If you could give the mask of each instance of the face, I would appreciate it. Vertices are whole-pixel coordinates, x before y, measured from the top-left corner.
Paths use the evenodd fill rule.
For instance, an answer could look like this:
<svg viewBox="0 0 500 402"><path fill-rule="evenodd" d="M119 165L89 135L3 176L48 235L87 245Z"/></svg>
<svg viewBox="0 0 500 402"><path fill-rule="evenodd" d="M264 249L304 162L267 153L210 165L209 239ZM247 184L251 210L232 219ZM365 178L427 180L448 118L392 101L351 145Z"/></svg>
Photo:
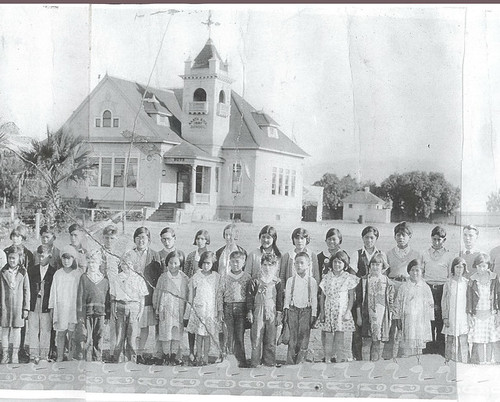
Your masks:
<svg viewBox="0 0 500 402"><path fill-rule="evenodd" d="M169 232L165 232L160 238L163 245L166 249L171 249L174 247L175 243L175 236L171 235L173 234Z"/></svg>
<svg viewBox="0 0 500 402"><path fill-rule="evenodd" d="M477 238L477 233L475 230L465 229L463 232L463 236L464 244L467 249L472 249L474 246L476 242Z"/></svg>
<svg viewBox="0 0 500 402"><path fill-rule="evenodd" d="M264 276L267 276L273 273L276 265L266 261L261 264L261 270Z"/></svg>
<svg viewBox="0 0 500 402"><path fill-rule="evenodd" d="M142 233L140 234L134 238L134 241L138 250L142 251L142 250L146 249L146 248L149 243L149 239L146 233Z"/></svg>
<svg viewBox="0 0 500 402"><path fill-rule="evenodd" d="M202 270L206 272L210 271L213 265L213 262L211 258L206 258L202 263Z"/></svg>
<svg viewBox="0 0 500 402"><path fill-rule="evenodd" d="M370 264L370 275L373 276L380 276L382 273L384 266L384 264L380 262L375 262Z"/></svg>
<svg viewBox="0 0 500 402"><path fill-rule="evenodd" d="M16 253L10 253L8 257L8 262L9 266L13 268L17 266L19 263L20 258L18 254Z"/></svg>
<svg viewBox="0 0 500 402"><path fill-rule="evenodd" d="M301 256L296 258L294 264L297 274L301 276L302 277L304 276L309 266L309 260L305 257Z"/></svg>
<svg viewBox="0 0 500 402"><path fill-rule="evenodd" d="M11 236L12 243L15 245L21 245L23 241L23 240L22 236L16 233Z"/></svg>
<svg viewBox="0 0 500 402"><path fill-rule="evenodd" d="M405 232L399 232L395 235L395 239L398 247L403 248L407 246L410 239L410 236Z"/></svg>
<svg viewBox="0 0 500 402"><path fill-rule="evenodd" d="M61 257L61 259L63 267L68 268L72 266L74 259L70 254L63 254Z"/></svg>
<svg viewBox="0 0 500 402"><path fill-rule="evenodd" d="M169 261L167 267L170 273L174 276L175 276L178 274L180 267L180 261L178 257L172 257Z"/></svg>
<svg viewBox="0 0 500 402"><path fill-rule="evenodd" d="M344 269L345 265L343 261L337 258L332 261L332 267L333 273L337 275L341 273Z"/></svg>
<svg viewBox="0 0 500 402"><path fill-rule="evenodd" d="M454 276L459 277L461 277L465 271L465 268L463 264L461 263L462 264L455 265L454 268Z"/></svg>
<svg viewBox="0 0 500 402"><path fill-rule="evenodd" d="M340 239L338 235L334 234L326 239L325 242L329 250L336 250L340 245Z"/></svg>
<svg viewBox="0 0 500 402"><path fill-rule="evenodd" d="M42 246L43 245L52 246L52 245L54 241L54 236L52 233L44 232L41 236L40 238Z"/></svg>
<svg viewBox="0 0 500 402"><path fill-rule="evenodd" d="M446 240L446 238L443 238L438 235L435 235L431 237L432 241L432 247L437 250L442 248Z"/></svg>
<svg viewBox="0 0 500 402"><path fill-rule="evenodd" d="M76 246L80 246L81 242L81 232L78 230L76 230L70 233L70 241L71 245Z"/></svg>
<svg viewBox="0 0 500 402"><path fill-rule="evenodd" d="M87 269L91 272L95 272L99 271L101 262L102 260L100 255L96 255L89 257L87 261Z"/></svg>
<svg viewBox="0 0 500 402"><path fill-rule="evenodd" d="M105 234L103 237L103 243L106 248L111 249L116 240L116 235L114 234Z"/></svg>
<svg viewBox="0 0 500 402"><path fill-rule="evenodd" d="M230 244L234 242L235 238L235 231L232 229L228 229L224 231L224 238L227 244Z"/></svg>
<svg viewBox="0 0 500 402"><path fill-rule="evenodd" d="M205 236L203 235L198 235L196 238L196 243L197 247L201 249L206 247L207 243L207 240Z"/></svg>
<svg viewBox="0 0 500 402"><path fill-rule="evenodd" d="M417 265L412 267L409 273L410 277L410 280L413 282L417 282L421 279L422 275L422 267L421 269L420 265Z"/></svg>
<svg viewBox="0 0 500 402"><path fill-rule="evenodd" d="M307 239L304 237L299 235L299 236L294 237L293 242L294 246L298 249L302 250L306 247L307 243Z"/></svg>
<svg viewBox="0 0 500 402"><path fill-rule="evenodd" d="M365 248L367 249L371 249L374 247L377 240L377 237L372 233L374 232L367 232L363 237L363 243Z"/></svg>
<svg viewBox="0 0 500 402"><path fill-rule="evenodd" d="M41 254L38 254L41 266L42 265L47 265L49 262L49 258L50 254L44 250L43 251Z"/></svg>
<svg viewBox="0 0 500 402"><path fill-rule="evenodd" d="M261 245L264 249L269 249L271 246L272 248L273 242L274 240L272 236L268 234L262 234L260 237L260 241Z"/></svg>
<svg viewBox="0 0 500 402"><path fill-rule="evenodd" d="M488 263L484 262L482 262L482 263L476 266L478 272L483 272L483 273L488 271L489 270L489 266Z"/></svg>
<svg viewBox="0 0 500 402"><path fill-rule="evenodd" d="M231 258L230 261L231 272L236 273L242 272L241 271L244 265L245 260L243 258L239 257L235 258Z"/></svg>

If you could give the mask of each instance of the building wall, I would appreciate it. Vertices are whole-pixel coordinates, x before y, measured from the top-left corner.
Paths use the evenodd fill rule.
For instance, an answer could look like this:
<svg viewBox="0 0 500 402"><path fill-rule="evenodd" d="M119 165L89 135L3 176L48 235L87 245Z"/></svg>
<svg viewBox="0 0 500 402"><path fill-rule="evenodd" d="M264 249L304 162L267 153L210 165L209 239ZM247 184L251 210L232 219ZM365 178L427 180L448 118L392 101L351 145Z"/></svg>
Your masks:
<svg viewBox="0 0 500 402"><path fill-rule="evenodd" d="M376 209L375 205L367 204L359 204L353 203L352 208L348 208L350 204L345 203L343 209L343 220L353 221L357 221L362 214L365 223L390 223L391 209Z"/></svg>

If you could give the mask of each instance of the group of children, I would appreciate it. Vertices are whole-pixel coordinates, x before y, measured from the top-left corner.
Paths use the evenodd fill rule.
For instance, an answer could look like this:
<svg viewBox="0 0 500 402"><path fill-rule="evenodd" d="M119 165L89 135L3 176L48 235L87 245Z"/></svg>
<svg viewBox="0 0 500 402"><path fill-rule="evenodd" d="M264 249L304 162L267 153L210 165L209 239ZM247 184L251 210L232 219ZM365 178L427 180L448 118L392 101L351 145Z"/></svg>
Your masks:
<svg viewBox="0 0 500 402"><path fill-rule="evenodd" d="M209 251L210 235L206 230L199 230L194 237L195 250L187 255L177 249L175 231L168 226L159 233L163 248L159 253L150 247L152 233L145 227L139 227L133 234L134 248L124 252L116 250L117 227L112 224L104 228L100 246L86 249L82 246L83 228L76 224L69 227L70 243L59 249L54 246L55 232L44 225L40 231L41 244L34 255L24 246L27 231L21 225L11 232L12 245L1 254L0 290L2 337L2 363L17 363L26 353L25 343L29 344L29 356L36 362L42 359L69 360L74 359L101 360L105 326L109 323L110 360L116 362L127 360L145 364L184 365L182 351L183 335L186 330L189 348L187 364L206 365L213 345L219 350L217 361L223 360L227 354L233 354L241 367L276 364L276 343L288 344L286 365L315 360L308 349L311 329L320 329L324 362L386 359L431 353L440 353L448 360L481 363L500 361L500 284L489 256L474 249L479 230L473 226L466 226L463 231L465 250L455 257L444 247L447 232L438 225L431 233L432 246L420 254L409 246L412 233L409 223L403 222L394 227L395 247L385 253L376 248L380 231L369 225L361 233L363 245L351 258L342 247L342 233L332 227L325 236L327 250L317 255L309 248L310 236L305 228L297 228L291 233L292 251L282 254L277 246L277 229L266 224L259 233L260 246L249 254L238 243L237 225L229 224L223 229L224 246L214 252ZM251 352L249 361L245 351L245 330L250 328ZM153 346L146 349L150 328L154 333Z"/></svg>

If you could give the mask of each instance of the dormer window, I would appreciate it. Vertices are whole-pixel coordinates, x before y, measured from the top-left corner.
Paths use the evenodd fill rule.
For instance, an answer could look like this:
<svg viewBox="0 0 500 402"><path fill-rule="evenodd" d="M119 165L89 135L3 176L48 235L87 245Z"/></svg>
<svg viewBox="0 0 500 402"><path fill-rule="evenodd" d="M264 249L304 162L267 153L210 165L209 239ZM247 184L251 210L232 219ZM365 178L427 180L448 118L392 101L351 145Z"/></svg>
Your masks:
<svg viewBox="0 0 500 402"><path fill-rule="evenodd" d="M103 113L102 122L103 122L103 126L104 128L111 127L112 117L111 113L109 110L105 110Z"/></svg>
<svg viewBox="0 0 500 402"><path fill-rule="evenodd" d="M168 116L160 114L157 114L157 124L163 126L170 127L170 124Z"/></svg>
<svg viewBox="0 0 500 402"><path fill-rule="evenodd" d="M278 139L279 137L278 133L278 129L276 127L272 126L267 126L266 128L267 134L269 138L274 138Z"/></svg>

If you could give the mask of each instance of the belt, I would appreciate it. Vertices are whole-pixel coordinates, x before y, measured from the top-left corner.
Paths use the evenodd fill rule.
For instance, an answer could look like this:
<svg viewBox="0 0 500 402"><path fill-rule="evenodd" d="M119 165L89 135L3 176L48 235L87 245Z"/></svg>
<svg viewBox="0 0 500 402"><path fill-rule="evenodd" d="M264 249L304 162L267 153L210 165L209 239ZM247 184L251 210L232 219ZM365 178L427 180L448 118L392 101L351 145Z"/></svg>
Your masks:
<svg viewBox="0 0 500 402"><path fill-rule="evenodd" d="M124 305L132 303L139 303L139 301L134 301L136 300L130 301L124 301L120 300L116 300L114 301L118 304Z"/></svg>
<svg viewBox="0 0 500 402"><path fill-rule="evenodd" d="M438 289L443 287L445 285L443 284L429 284L429 286L433 289Z"/></svg>

